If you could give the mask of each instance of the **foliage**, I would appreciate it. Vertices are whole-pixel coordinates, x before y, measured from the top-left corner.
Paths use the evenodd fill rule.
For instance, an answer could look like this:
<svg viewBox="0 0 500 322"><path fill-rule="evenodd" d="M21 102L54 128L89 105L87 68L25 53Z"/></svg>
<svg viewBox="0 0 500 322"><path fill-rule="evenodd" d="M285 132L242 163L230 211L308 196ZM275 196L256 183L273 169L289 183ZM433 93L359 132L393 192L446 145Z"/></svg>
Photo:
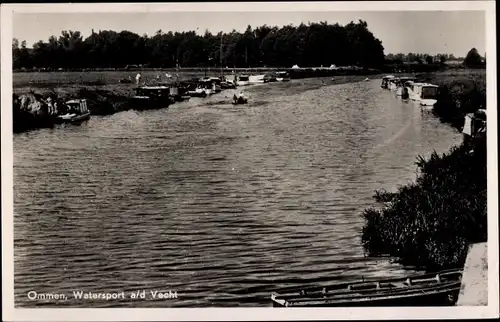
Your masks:
<svg viewBox="0 0 500 322"><path fill-rule="evenodd" d="M419 158L417 163L420 173L415 183L399 188L396 193L376 192L376 199L385 205L379 210L372 208L364 211L365 225L363 229L362 241L364 249L371 255L387 254L399 258L402 263L412 265L430 270L451 268L463 265L469 243L486 241L487 236L486 185L486 146L478 147L471 154L469 146L462 145L452 149L448 154L440 155L434 152L429 159Z"/></svg>
<svg viewBox="0 0 500 322"><path fill-rule="evenodd" d="M48 68L54 69L91 68L122 68L126 66L159 67L171 68L176 67L223 66L238 67L267 66L290 67L295 64L302 66L356 65L366 67L373 67L383 63L384 57L382 43L368 29L367 23L361 20L356 23L352 22L344 26L338 24L316 23L302 24L298 26L288 25L281 28L264 25L254 29L250 26L242 33L236 31L214 34L206 31L204 35L198 35L193 31L178 33L158 31L152 37L145 35L141 36L128 31L104 31L94 32L84 40L79 31L63 31L60 37L51 36L47 42L39 41L33 45L33 49L28 49L24 41L20 47L17 38L13 42L13 60L15 69Z"/></svg>
<svg viewBox="0 0 500 322"><path fill-rule="evenodd" d="M413 62L424 61L429 64L435 63L439 63L443 64L447 61L456 59L453 54L440 54L434 55L419 53L409 53L407 54L400 53L396 54L388 54L385 58L388 63L400 64L404 62Z"/></svg>
<svg viewBox="0 0 500 322"><path fill-rule="evenodd" d="M434 106L433 113L439 117L442 121L450 124L459 129L461 129L464 123L464 118L467 113L472 113L480 109L486 109L486 80L485 73L479 73L466 75L450 76L440 79L439 77L435 79L431 76L430 81L435 84L440 86L437 98L437 102Z"/></svg>
<svg viewBox="0 0 500 322"><path fill-rule="evenodd" d="M464 65L468 67L475 67L482 66L483 64L482 58L478 52L476 48L472 48L467 54L464 61Z"/></svg>

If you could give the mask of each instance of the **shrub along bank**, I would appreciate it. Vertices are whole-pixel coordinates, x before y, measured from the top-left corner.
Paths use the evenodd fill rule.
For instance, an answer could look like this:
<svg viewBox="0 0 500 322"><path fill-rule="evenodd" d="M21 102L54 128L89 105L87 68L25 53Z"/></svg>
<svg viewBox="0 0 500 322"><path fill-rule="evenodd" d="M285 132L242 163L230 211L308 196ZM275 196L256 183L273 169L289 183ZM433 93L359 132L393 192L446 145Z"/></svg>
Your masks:
<svg viewBox="0 0 500 322"><path fill-rule="evenodd" d="M451 149L448 153L441 155L434 153L427 159L418 156L417 165L418 169L416 182L399 188L395 193L382 190L376 192L374 198L382 204L379 209L371 208L364 211L365 224L362 235L362 243L365 250L370 256L389 255L395 257L402 263L430 271L463 266L470 243L487 241L487 200L486 138L477 141L465 143ZM442 90L434 112L443 121L451 124L458 129L462 128L465 114L485 107L486 98L485 83L480 77L464 79L452 78L437 80Z"/></svg>

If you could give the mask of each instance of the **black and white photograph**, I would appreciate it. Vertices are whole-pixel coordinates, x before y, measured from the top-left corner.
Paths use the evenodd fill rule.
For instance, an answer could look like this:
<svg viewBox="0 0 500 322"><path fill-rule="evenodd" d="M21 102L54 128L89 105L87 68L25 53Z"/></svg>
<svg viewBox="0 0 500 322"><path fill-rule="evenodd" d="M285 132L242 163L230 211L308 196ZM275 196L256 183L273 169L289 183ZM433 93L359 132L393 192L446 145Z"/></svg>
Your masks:
<svg viewBox="0 0 500 322"><path fill-rule="evenodd" d="M309 3L80 4L2 5L2 164L3 308L5 321L101 320L208 320L213 318L225 320L450 317L498 317L498 245L495 3L491 1ZM130 315L127 309L143 309L141 314Z"/></svg>

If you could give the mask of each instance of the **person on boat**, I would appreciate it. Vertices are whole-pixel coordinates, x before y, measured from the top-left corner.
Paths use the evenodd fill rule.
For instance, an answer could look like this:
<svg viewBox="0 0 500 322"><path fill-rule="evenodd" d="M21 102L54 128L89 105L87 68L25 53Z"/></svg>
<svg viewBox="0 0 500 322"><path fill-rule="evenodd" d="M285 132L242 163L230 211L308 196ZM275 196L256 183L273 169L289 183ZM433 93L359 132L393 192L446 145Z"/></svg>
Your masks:
<svg viewBox="0 0 500 322"><path fill-rule="evenodd" d="M50 116L51 114L52 116L54 107L53 105L52 98L49 96L46 100L47 107L47 111Z"/></svg>
<svg viewBox="0 0 500 322"><path fill-rule="evenodd" d="M136 84L138 85L140 82L142 76L141 73L138 73L136 76Z"/></svg>

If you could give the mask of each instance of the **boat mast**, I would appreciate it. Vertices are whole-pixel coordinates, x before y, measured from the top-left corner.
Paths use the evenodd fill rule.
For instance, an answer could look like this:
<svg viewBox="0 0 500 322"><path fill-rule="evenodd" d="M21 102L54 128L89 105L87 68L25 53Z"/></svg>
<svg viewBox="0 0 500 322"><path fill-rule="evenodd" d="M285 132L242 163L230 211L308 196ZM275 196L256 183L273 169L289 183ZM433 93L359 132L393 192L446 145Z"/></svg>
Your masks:
<svg viewBox="0 0 500 322"><path fill-rule="evenodd" d="M247 46L245 46L245 64L248 69L248 57Z"/></svg>
<svg viewBox="0 0 500 322"><path fill-rule="evenodd" d="M221 31L220 48L220 60L221 76L221 80L223 76L223 65L222 67L223 61L223 57L222 59L223 53L223 34Z"/></svg>

